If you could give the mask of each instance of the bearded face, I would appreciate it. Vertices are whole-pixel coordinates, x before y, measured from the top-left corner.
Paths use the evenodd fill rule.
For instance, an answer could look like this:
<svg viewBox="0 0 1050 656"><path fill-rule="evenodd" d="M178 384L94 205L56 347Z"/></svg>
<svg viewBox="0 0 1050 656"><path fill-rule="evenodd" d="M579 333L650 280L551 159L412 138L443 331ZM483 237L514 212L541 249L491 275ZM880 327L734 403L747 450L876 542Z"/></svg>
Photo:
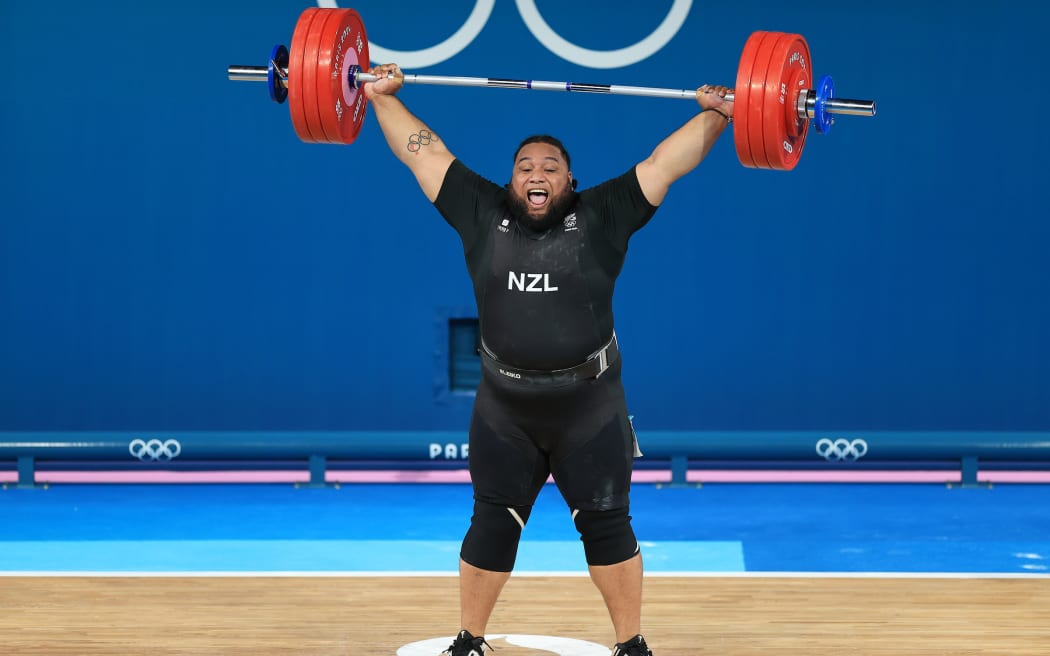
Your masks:
<svg viewBox="0 0 1050 656"><path fill-rule="evenodd" d="M512 214L520 224L536 232L544 232L561 223L570 212L575 204L578 195L571 187L567 187L553 198L548 198L543 209L538 211L531 207L528 202L517 194L512 192L508 197L508 204Z"/></svg>
<svg viewBox="0 0 1050 656"><path fill-rule="evenodd" d="M559 148L548 143L537 142L524 145L517 154L511 182L508 186L510 192L508 201L512 212L523 225L535 231L545 231L560 222L572 207L576 199L576 194L572 186L572 176Z"/></svg>

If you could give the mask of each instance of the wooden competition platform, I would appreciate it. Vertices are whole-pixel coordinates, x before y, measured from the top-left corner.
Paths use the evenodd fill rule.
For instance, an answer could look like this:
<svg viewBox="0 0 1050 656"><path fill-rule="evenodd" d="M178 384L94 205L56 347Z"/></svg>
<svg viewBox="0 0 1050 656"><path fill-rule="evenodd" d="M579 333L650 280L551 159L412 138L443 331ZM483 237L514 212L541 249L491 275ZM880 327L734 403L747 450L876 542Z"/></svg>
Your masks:
<svg viewBox="0 0 1050 656"><path fill-rule="evenodd" d="M458 626L458 591L456 577L312 576L28 576L0 577L0 643L3 653L21 656L187 654L262 656L295 655L393 656L400 645L452 634ZM645 579L644 626L655 656L711 655L738 656L755 654L857 656L965 655L1044 656L1050 652L1050 577L987 578L897 577L717 576L656 576ZM511 579L489 625L489 634L534 634L572 638L611 646L611 627L597 591L586 577L515 576ZM554 652L517 647L495 639L496 656L532 656Z"/></svg>

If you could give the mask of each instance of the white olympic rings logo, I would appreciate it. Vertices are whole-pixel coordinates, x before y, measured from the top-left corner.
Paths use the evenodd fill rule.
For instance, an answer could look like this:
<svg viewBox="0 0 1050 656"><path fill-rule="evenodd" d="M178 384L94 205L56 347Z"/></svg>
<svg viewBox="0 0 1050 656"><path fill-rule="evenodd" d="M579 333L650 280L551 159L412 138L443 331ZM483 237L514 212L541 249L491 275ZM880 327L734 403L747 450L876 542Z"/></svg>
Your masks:
<svg viewBox="0 0 1050 656"><path fill-rule="evenodd" d="M533 635L499 634L501 635L487 635L486 640L496 641L500 639L505 640L508 644L563 656L609 656L609 648L597 644L581 640L567 638ZM408 644L399 648L395 656L431 656L447 648L452 637L428 639Z"/></svg>
<svg viewBox="0 0 1050 656"><path fill-rule="evenodd" d="M536 39L549 50L567 61L589 68L608 69L629 66L645 59L662 49L679 31L690 11L692 0L675 0L664 19L650 35L629 46L613 50L594 50L581 47L565 39L551 28L541 15L534 0L515 0L519 12L526 26ZM445 41L421 50L401 51L384 48L369 40L370 58L378 62L395 62L404 68L416 69L434 65L448 60L469 46L486 25L495 5L495 0L476 0L474 7L464 24ZM338 8L338 0L317 0L320 8Z"/></svg>
<svg viewBox="0 0 1050 656"><path fill-rule="evenodd" d="M132 456L142 461L169 461L179 456L181 452L181 445L176 439L170 439L163 441L156 439L145 440L141 439L134 439L129 444L129 451Z"/></svg>
<svg viewBox="0 0 1050 656"><path fill-rule="evenodd" d="M866 441L862 439L849 440L842 438L832 440L827 438L823 438L816 443L816 453L822 457L829 461L855 461L865 456L868 451L868 445Z"/></svg>

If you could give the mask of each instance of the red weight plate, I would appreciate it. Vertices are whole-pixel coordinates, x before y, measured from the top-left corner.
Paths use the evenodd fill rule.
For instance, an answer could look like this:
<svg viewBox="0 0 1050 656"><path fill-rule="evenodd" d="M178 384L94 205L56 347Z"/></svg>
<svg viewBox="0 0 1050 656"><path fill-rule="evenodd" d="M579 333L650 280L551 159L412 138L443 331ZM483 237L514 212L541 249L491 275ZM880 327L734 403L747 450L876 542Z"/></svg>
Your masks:
<svg viewBox="0 0 1050 656"><path fill-rule="evenodd" d="M324 37L329 26L338 21L339 15L343 10L337 9L320 9L311 25L305 41L304 62L303 96L304 114L307 126L315 142L324 143L328 142L323 129L318 106L317 87L319 77L323 75L318 66L318 55L325 41Z"/></svg>
<svg viewBox="0 0 1050 656"><path fill-rule="evenodd" d="M734 107L743 108L740 112L734 112L734 141L739 161L743 166L754 168L755 164L748 141L748 131L749 117L746 109L748 105L751 73L755 62L755 56L765 32L753 32L745 43L740 60L734 90Z"/></svg>
<svg viewBox="0 0 1050 656"><path fill-rule="evenodd" d="M763 113L763 130L766 157L772 169L789 171L795 167L801 155L808 130L809 121L798 117L797 106L799 94L813 87L809 48L803 37L796 34L784 34L777 41L766 76Z"/></svg>
<svg viewBox="0 0 1050 656"><path fill-rule="evenodd" d="M289 108L294 128L299 138L305 142L316 142L307 126L303 99L304 61L305 41L314 17L320 10L316 8L307 8L302 12L294 30L290 48L288 74L288 98Z"/></svg>
<svg viewBox="0 0 1050 656"><path fill-rule="evenodd" d="M747 137L755 167L760 168L771 168L767 155L767 150L764 143L763 114L767 76L767 72L770 66L771 56L782 35L778 32L767 32L762 39L755 56L755 63L752 71L749 91L748 104L745 110L748 114L748 133Z"/></svg>
<svg viewBox="0 0 1050 656"><path fill-rule="evenodd" d="M366 113L367 99L362 89L352 86L349 77L351 67L357 66L367 71L370 65L367 36L360 15L352 9L342 9L337 20L330 20L326 25L317 59L318 74L316 87L320 117L327 142L348 144L352 143L360 131Z"/></svg>
<svg viewBox="0 0 1050 656"><path fill-rule="evenodd" d="M332 74L329 54L332 38L332 32L337 29L342 19L342 15L347 9L333 8L324 10L326 14L326 18L322 26L317 31L311 30L309 51L312 55L314 64L312 73L307 75L305 87L313 93L308 105L313 111L311 125L320 142L331 143L327 128L321 116L321 100L318 94L318 89L326 85L328 77Z"/></svg>

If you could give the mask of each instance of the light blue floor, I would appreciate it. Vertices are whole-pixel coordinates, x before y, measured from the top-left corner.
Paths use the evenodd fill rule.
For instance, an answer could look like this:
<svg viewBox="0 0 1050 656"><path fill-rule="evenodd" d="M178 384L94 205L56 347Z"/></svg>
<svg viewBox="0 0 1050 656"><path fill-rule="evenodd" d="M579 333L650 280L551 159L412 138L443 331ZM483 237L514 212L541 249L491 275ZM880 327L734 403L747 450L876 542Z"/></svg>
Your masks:
<svg viewBox="0 0 1050 656"><path fill-rule="evenodd" d="M8 489L0 493L0 572L456 572L459 542L469 519L472 504L469 486L458 484L359 484L327 489L296 489L293 485L247 484L221 485L76 485L57 485L45 490ZM928 484L711 484L699 489L636 485L633 490L632 520L649 572L819 572L1047 574L1050 567L1050 485L1001 485L994 488L960 489ZM517 565L518 572L585 572L583 551L556 488L545 487L525 531Z"/></svg>
<svg viewBox="0 0 1050 656"><path fill-rule="evenodd" d="M404 571L448 572L457 561L460 541L421 540L106 540L102 541L45 541L5 542L0 547L5 569L16 571L44 571L71 572L104 570L112 572L203 571L399 572ZM744 569L742 548L739 542L711 542L680 541L645 543L645 561L648 571L669 571L686 562L693 569L716 572L738 572ZM517 561L518 571L581 572L583 553L579 541L527 541L522 544Z"/></svg>

